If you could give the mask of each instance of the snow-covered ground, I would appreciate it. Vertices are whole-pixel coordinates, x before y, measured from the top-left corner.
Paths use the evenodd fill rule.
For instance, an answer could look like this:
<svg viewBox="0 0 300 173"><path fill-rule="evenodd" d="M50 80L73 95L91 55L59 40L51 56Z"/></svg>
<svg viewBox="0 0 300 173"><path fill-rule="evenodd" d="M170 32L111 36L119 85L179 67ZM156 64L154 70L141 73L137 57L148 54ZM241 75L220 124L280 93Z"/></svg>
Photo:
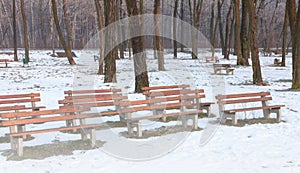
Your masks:
<svg viewBox="0 0 300 173"><path fill-rule="evenodd" d="M48 157L42 160L27 159L22 161L7 161L7 157L1 154L10 148L10 143L0 143L0 173L13 172L29 172L33 173L48 172L82 172L87 171L91 173L108 172L191 172L300 172L300 109L299 104L300 92L284 91L291 86L291 55L287 59L287 67L272 67L274 57L261 57L262 70L264 81L269 85L265 86L250 86L252 74L251 67L235 67L234 75L213 75L212 63L206 63L201 60L191 60L189 54L179 53L179 60L173 60L171 54L166 54L165 66L167 71L157 72L157 62L153 59L151 50L147 56L150 85L190 84L194 88L204 88L207 101L214 101L214 96L220 93L241 93L263 91L270 91L273 99L270 103L287 105L282 110L282 122L277 124L261 124L247 125L243 127L233 127L210 123L218 118L204 118L199 120L199 126L205 130L188 133L181 133L160 137L130 140L118 136L118 132L126 131L126 128L117 128L98 132L102 141L106 142L103 147L84 151L75 150L73 155ZM76 89L109 88L109 84L103 84L103 76L97 76L96 66L91 65L94 60L86 61L87 57L93 59L93 51L76 51L80 58L76 58L78 65L70 66L65 58L54 58L49 55L50 51L36 51L31 52L31 61L29 67L23 68L21 62L9 62L9 68L0 68L0 94L40 92L42 100L40 104L50 109L59 107L57 101L64 98L63 90ZM121 88L132 99L139 99L143 96L137 94L133 94L134 80L132 68L133 64L131 60L126 59L117 61L117 78L118 84L111 86ZM33 140L24 142L25 147L53 143L54 139L63 141L80 139L79 135L60 133L37 134ZM251 112L239 116L248 118L255 117L261 117L261 112ZM146 129L152 129L162 125L167 126L177 124L171 121L169 124L156 123L152 126L142 127ZM8 128L0 128L0 138L8 132ZM220 62L235 64L236 58L232 56L230 61L222 60ZM213 105L213 113L218 114L217 106ZM208 52L203 51L200 55L202 59ZM142 144L151 145L143 148ZM0 58L5 58L5 55L0 55ZM145 151L140 151L139 146ZM112 116L109 120L116 118ZM113 136L122 139L115 139ZM173 142L173 146L168 144ZM121 143L126 141L130 143Z"/></svg>

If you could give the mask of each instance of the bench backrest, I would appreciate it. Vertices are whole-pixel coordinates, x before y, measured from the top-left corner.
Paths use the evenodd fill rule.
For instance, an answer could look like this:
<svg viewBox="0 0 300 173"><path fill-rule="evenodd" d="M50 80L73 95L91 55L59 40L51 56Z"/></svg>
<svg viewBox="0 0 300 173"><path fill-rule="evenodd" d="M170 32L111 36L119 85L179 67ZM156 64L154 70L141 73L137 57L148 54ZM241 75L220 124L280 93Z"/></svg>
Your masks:
<svg viewBox="0 0 300 173"><path fill-rule="evenodd" d="M144 87L142 89L143 93L146 97L149 96L150 93L154 91L162 91L177 90L189 88L189 85L171 85L169 86L160 86Z"/></svg>
<svg viewBox="0 0 300 173"><path fill-rule="evenodd" d="M37 108L36 102L40 102L41 101L40 97L40 93L30 93L26 94L16 94L4 95L0 95L0 113L6 112L9 111L13 111L18 110L25 109L25 107L30 107L34 109L36 106Z"/></svg>
<svg viewBox="0 0 300 173"><path fill-rule="evenodd" d="M199 102L193 100L197 100L204 97L200 93L204 92L201 90L179 89L181 90L174 90L156 91L150 92L149 97L148 98L144 100L128 101L121 101L119 104L121 108L120 110L121 114L126 115L124 114L131 113L141 111L152 111L154 115L157 113L156 110L175 109L179 109L183 111L185 107L197 107L199 106Z"/></svg>
<svg viewBox="0 0 300 173"><path fill-rule="evenodd" d="M64 105L59 107L61 108L68 107L73 107L77 108L78 106L80 107L84 107L88 108L97 107L114 106L117 111L116 103L120 101L120 100L127 99L127 96L123 96L121 92L121 89L102 89L98 90L77 90L71 91L71 90L63 92L66 94L65 99L61 100L58 100L59 104L63 104Z"/></svg>
<svg viewBox="0 0 300 173"><path fill-rule="evenodd" d="M221 110L224 110L226 105L243 104L244 107L246 103L253 103L258 102L262 103L262 106L267 106L267 101L272 100L272 98L270 94L270 92L258 92L256 93L249 93L237 94L219 95L216 96L217 102Z"/></svg>

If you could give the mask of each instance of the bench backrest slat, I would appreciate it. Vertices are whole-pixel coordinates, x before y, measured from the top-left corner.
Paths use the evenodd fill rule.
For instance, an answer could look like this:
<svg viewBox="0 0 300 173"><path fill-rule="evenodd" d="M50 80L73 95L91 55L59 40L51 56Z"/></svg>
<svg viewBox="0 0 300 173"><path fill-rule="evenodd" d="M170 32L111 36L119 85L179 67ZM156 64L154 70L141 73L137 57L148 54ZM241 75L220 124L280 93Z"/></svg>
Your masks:
<svg viewBox="0 0 300 173"><path fill-rule="evenodd" d="M66 94L71 95L78 94L82 94L97 93L101 93L116 92L121 92L121 89L101 89L97 90L70 90L63 92Z"/></svg>
<svg viewBox="0 0 300 173"><path fill-rule="evenodd" d="M142 91L149 91L156 90L171 89L180 88L182 89L187 88L190 86L188 85L171 85L169 86L159 86L145 87L142 88Z"/></svg>
<svg viewBox="0 0 300 173"><path fill-rule="evenodd" d="M273 99L270 97L265 97L263 98L254 98L242 99L228 100L218 101L219 104L229 104L244 103L255 102L268 101Z"/></svg>
<svg viewBox="0 0 300 173"><path fill-rule="evenodd" d="M28 102L29 103L34 102L38 102L42 100L39 98L33 98L31 99L25 99L11 100L0 100L0 104L6 104L21 103L27 103Z"/></svg>
<svg viewBox="0 0 300 173"><path fill-rule="evenodd" d="M16 94L4 95L0 95L0 99L9 99L20 98L24 98L29 97L27 98L36 97L40 97L40 93L30 93L28 94Z"/></svg>
<svg viewBox="0 0 300 173"><path fill-rule="evenodd" d="M196 90L185 89L181 90L173 90L159 91L155 91L147 93L144 94L147 95L150 97L169 96L176 95L191 94L197 93L200 94L204 93L204 90Z"/></svg>
<svg viewBox="0 0 300 173"><path fill-rule="evenodd" d="M270 92L259 92L257 93L250 93L236 94L220 95L216 96L216 99L230 99L235 98L250 97L265 96L271 95L270 94Z"/></svg>

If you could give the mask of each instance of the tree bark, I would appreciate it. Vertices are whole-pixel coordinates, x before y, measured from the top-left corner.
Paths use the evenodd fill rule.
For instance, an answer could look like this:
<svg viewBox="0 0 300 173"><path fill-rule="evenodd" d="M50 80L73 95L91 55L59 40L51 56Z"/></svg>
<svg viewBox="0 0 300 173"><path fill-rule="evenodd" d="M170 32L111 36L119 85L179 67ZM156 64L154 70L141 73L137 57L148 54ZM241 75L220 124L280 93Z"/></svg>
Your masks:
<svg viewBox="0 0 300 173"><path fill-rule="evenodd" d="M174 59L177 59L177 22L176 17L177 19L178 2L180 0L175 0L175 4L173 14L173 51Z"/></svg>
<svg viewBox="0 0 300 173"><path fill-rule="evenodd" d="M298 2L298 8L296 24L295 29L296 27L296 32L294 38L295 36L295 41L296 45L294 45L296 48L296 54L294 58L293 59L293 65L294 67L293 72L292 89L300 89L300 42L300 23L300 0Z"/></svg>
<svg viewBox="0 0 300 173"><path fill-rule="evenodd" d="M158 55L158 69L159 71L163 71L165 70L164 65L164 59L163 48L162 41L160 35L160 0L155 0L154 5L154 11L155 31L155 38L156 36L155 42Z"/></svg>
<svg viewBox="0 0 300 173"><path fill-rule="evenodd" d="M249 6L249 19L250 37L252 39L251 42L251 56L252 60L253 78L253 84L259 85L259 86L263 85L263 81L262 76L260 62L259 57L258 44L257 25L256 4L251 0L248 0Z"/></svg>
<svg viewBox="0 0 300 173"><path fill-rule="evenodd" d="M18 48L17 41L17 35L16 20L16 0L13 0L13 27L14 43L14 61L18 61L17 46Z"/></svg>
<svg viewBox="0 0 300 173"><path fill-rule="evenodd" d="M232 1L230 4L230 5L226 18L226 22L225 37L225 49L224 47L225 51L224 58L225 59L229 60L230 49L230 45L229 43L231 38L230 37L230 33L229 35L230 29L231 17L233 5Z"/></svg>
<svg viewBox="0 0 300 173"><path fill-rule="evenodd" d="M237 65L242 65L239 62L243 61L241 46L240 29L241 25L240 16L240 0L234 0L235 8L234 6L235 14L235 35L234 52L236 56L237 54Z"/></svg>
<svg viewBox="0 0 300 173"><path fill-rule="evenodd" d="M285 10L285 14L284 23L283 30L282 34L283 32L282 47L282 57L281 66L284 67L286 66L286 60L287 44L287 40L288 24L288 9L286 5Z"/></svg>
<svg viewBox="0 0 300 173"><path fill-rule="evenodd" d="M99 50L100 48L99 55L100 57L99 61L99 65L98 74L100 75L104 75L104 70L103 72L104 64L104 59L105 53L104 55L105 43L105 36L103 31L104 25L104 19L102 13L102 7L99 0L94 0L96 8L97 16L98 29L100 33L99 34Z"/></svg>
<svg viewBox="0 0 300 173"><path fill-rule="evenodd" d="M145 50L143 42L142 36L138 37L135 37L131 39L131 41L133 52L134 67L135 79L135 92L140 93L142 92L142 87L146 87L149 86L148 74L147 70L146 59ZM135 0L126 0L127 9L129 17L138 15L137 1ZM141 28L140 22L137 20L135 21L131 20L129 25L131 32L138 31L138 28Z"/></svg>
<svg viewBox="0 0 300 173"><path fill-rule="evenodd" d="M105 74L104 81L106 83L116 83L116 57L118 56L118 52L117 48L115 44L115 34L116 28L111 27L111 29L109 30L105 30L105 49L106 54L104 59L105 61L105 67L104 76ZM104 0L104 12L105 22L105 26L107 26L115 22L115 4L114 0Z"/></svg>
<svg viewBox="0 0 300 173"><path fill-rule="evenodd" d="M249 66L249 62L248 60L250 57L250 52L249 47L250 49L249 42L249 37L248 39L249 33L248 29L249 25L249 7L248 0L242 0L242 17L241 32L241 36L240 34L241 40L242 58L238 59L237 65Z"/></svg>
<svg viewBox="0 0 300 173"><path fill-rule="evenodd" d="M67 13L67 0L63 0L63 13L65 21L66 32L67 36L67 41L68 47L72 48L72 37L70 25L70 21Z"/></svg>
<svg viewBox="0 0 300 173"><path fill-rule="evenodd" d="M21 10L23 23L23 27L24 31L23 32L24 36L23 34L24 40L25 54L25 58L28 63L30 61L29 52L29 45L28 34L27 21L26 17L24 4L24 0L21 0Z"/></svg>
<svg viewBox="0 0 300 173"><path fill-rule="evenodd" d="M73 55L72 54L71 49L68 45L65 40L62 32L60 28L59 22L57 14L57 7L56 2L55 0L51 0L52 4L52 9L54 21L57 31L61 45L62 45L68 59L68 60L71 65L75 65L76 64L73 58Z"/></svg>

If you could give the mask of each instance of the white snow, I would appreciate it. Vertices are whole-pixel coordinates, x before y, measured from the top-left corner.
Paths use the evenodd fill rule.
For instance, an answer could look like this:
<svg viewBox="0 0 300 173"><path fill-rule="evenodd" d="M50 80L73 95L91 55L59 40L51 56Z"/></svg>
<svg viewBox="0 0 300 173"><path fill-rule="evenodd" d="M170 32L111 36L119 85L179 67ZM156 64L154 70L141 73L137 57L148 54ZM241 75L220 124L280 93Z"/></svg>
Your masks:
<svg viewBox="0 0 300 173"><path fill-rule="evenodd" d="M1 154L6 150L10 149L10 143L0 143L0 169L0 173L25 172L37 173L44 172L54 173L63 172L87 172L91 173L108 172L171 172L176 173L187 172L191 173L206 172L300 172L300 109L299 104L300 92L280 91L290 88L292 71L291 54L287 58L287 67L272 67L274 57L261 57L261 61L263 77L268 86L251 86L252 67L235 67L234 75L213 75L212 63L205 63L202 59L196 60L191 60L189 54L179 53L179 60L173 60L171 54L166 54L166 72L157 72L157 61L153 59L152 51L148 51L147 60L150 84L155 85L188 84L195 88L205 89L206 101L215 101L214 96L220 93L241 93L263 91L270 91L273 98L271 104L283 104L287 106L282 109L282 122L277 124L261 124L247 125L243 127L232 127L211 123L217 118L206 118L200 119L198 125L205 130L188 133L184 132L145 139L128 139L119 136L119 132L124 132L127 128L118 128L98 131L97 136L107 143L102 147L85 151L75 150L73 155L49 157L42 160L7 161L6 157ZM32 50L31 55L31 61L29 67L22 67L22 62L9 62L9 68L0 68L0 94L40 92L42 101L39 105L45 105L48 109L59 108L57 101L64 98L63 91L81 88L108 88L112 86L120 88L131 100L144 98L139 94L133 94L134 87L133 62L127 59L117 61L117 76L118 84L103 84L103 76L97 76L97 65L86 65L94 61L87 61L82 57L89 57L93 59L93 51L76 51L80 58L75 59L79 65L70 66L65 58L54 58L49 55L50 51L44 51ZM25 147L52 143L56 140L64 141L81 139L79 134L47 133L35 135L33 140L24 142ZM143 122L143 129L152 129L163 126L173 126L179 122L149 124L149 122ZM262 117L262 112L257 111L239 115L248 118ZM232 56L230 61L221 59L221 62L235 64L236 58ZM0 136L4 136L8 132L8 128L0 128ZM117 117L105 117L101 121L115 121ZM215 104L212 110L214 114L219 113ZM199 54L202 58L210 53ZM51 124L46 123L41 126L50 126ZM4 54L0 58L8 58ZM125 148L129 145L133 148ZM38 128L32 125L33 129Z"/></svg>

